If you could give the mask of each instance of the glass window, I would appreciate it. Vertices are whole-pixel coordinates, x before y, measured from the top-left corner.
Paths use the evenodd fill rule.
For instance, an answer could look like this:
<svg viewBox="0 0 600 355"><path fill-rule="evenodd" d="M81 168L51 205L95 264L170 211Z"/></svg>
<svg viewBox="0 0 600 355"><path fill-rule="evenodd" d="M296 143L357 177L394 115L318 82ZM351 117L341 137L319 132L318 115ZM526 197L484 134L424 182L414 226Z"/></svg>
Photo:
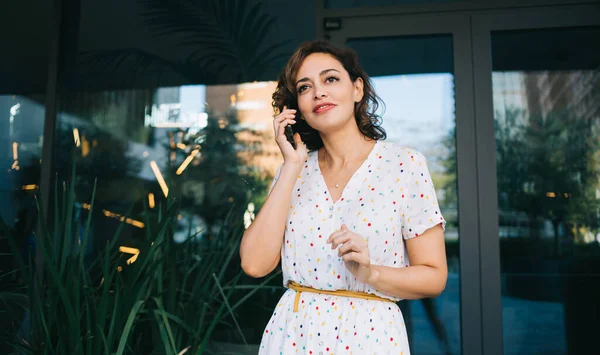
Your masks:
<svg viewBox="0 0 600 355"><path fill-rule="evenodd" d="M15 240L23 258L27 261L30 255L35 257L35 248L32 234L34 230L37 215L34 195L39 193L44 122L45 118L44 95L0 95L0 216L12 230ZM6 286L20 283L19 276L10 272L18 268L8 244L7 235L0 234L0 268L1 272L0 285Z"/></svg>
<svg viewBox="0 0 600 355"><path fill-rule="evenodd" d="M493 85L496 137L503 312L504 349L506 354L579 354L593 352L600 309L598 303L600 291L600 139L600 83L598 72L600 65L600 52L595 44L600 40L600 27L499 32L492 33Z"/></svg>
<svg viewBox="0 0 600 355"><path fill-rule="evenodd" d="M0 85L0 219L5 222L10 232L0 228L0 290L2 301L0 305L0 337L6 340L14 337L16 328L27 318L27 311L23 305L27 300L24 279L9 243L9 234L13 235L18 251L26 264L30 263L30 256L34 258L36 249L33 234L36 226L37 212L34 195L39 195L43 134L45 118L45 95L48 76L48 51L50 42L49 29L53 1L24 0L20 1L3 2L0 14ZM8 353L15 350L5 340L0 344L0 353Z"/></svg>
<svg viewBox="0 0 600 355"><path fill-rule="evenodd" d="M384 103L382 127L386 130L388 141L418 150L426 157L442 213L447 221L445 234L449 275L445 291L438 298L400 302L409 338L412 354L439 354L460 353L461 346L460 333L459 242L456 167L455 113L452 36L448 35L431 36L407 36L376 38L358 38L348 40L347 45L357 51L361 64L371 77L376 91Z"/></svg>
<svg viewBox="0 0 600 355"><path fill-rule="evenodd" d="M88 239L90 250L97 250L115 235L121 223L125 222L120 239L120 246L136 248L145 237L144 211L147 207L151 213L166 203L167 196L176 198L178 205L177 221L173 238L175 243L183 246L191 233L198 244L213 243L217 248L223 235L227 216L235 208L240 220L249 223L266 198L267 188L283 160L272 133L271 95L276 85L275 81L232 85L163 87L152 90L130 90L70 93L63 98L58 118L55 168L60 180L70 177L72 149L76 150L77 172L76 180L77 194L76 215L80 216L77 230L83 232L95 181L97 185L95 211ZM256 345L260 341L262 326L267 323L272 311L264 304L267 299L274 307L280 295L269 291L247 301L251 305L239 310L237 321L245 329L247 340ZM215 339L223 341L222 347L232 347L226 342L241 342L237 328L221 325L216 330ZM271 286L282 290L280 278L275 278Z"/></svg>
<svg viewBox="0 0 600 355"><path fill-rule="evenodd" d="M66 30L62 40L67 48L63 54L56 134L56 162L54 169L60 180L70 179L72 150L76 153L76 230L83 233L95 182L97 189L88 243L90 255L116 237L116 230L123 225L119 241L124 250L134 251L151 234L144 220L145 213L157 219L168 198L175 197L174 251L181 252L192 245L197 255L187 254L180 261L204 269L220 266L225 246L242 233L235 234L226 217L248 224L264 202L267 188L282 160L273 136L271 98L277 76L291 53L301 41L314 37L314 6L292 2L284 6L273 2L172 0L99 3L92 1L66 2ZM283 289L279 275L234 312L242 333L230 324L232 319L227 310L224 316L227 320L218 324L211 336L211 344L230 351L245 340L256 345ZM234 278L229 274L242 271L236 252L227 271L228 282ZM247 288L234 292L230 301L232 305L249 292ZM238 281L248 287L263 282L242 276ZM220 307L222 299L213 297L211 307ZM300 15L290 20L288 16L291 10ZM198 292L193 295L205 301L207 296ZM183 282L184 273L180 273L176 282ZM184 318L180 308L172 311ZM173 292L189 292L184 287Z"/></svg>

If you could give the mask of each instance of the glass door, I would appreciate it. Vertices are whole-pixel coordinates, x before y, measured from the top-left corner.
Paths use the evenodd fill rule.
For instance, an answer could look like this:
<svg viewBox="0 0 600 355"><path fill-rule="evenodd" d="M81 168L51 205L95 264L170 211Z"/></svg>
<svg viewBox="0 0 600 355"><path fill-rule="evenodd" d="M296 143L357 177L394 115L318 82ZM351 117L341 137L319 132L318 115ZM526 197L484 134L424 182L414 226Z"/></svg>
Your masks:
<svg viewBox="0 0 600 355"><path fill-rule="evenodd" d="M412 354L461 354L465 346L472 349L472 354L480 353L478 307L477 292L479 288L476 216L460 213L475 208L476 199L473 193L475 167L468 157L474 151L474 116L469 101L472 96L470 67L468 18L461 16L401 16L397 15L330 19L341 23L341 29L326 34L334 44L352 48L357 52L361 63L373 81L377 93L384 102L383 125L388 135L386 140L421 151L427 159L442 211L448 223L445 234L449 273L446 290L438 298L400 302L409 336ZM463 331L471 336L466 345L461 338L461 318ZM460 175L465 177L460 181L456 178ZM471 305L467 308L462 307L466 303Z"/></svg>
<svg viewBox="0 0 600 355"><path fill-rule="evenodd" d="M500 11L473 16L473 24L476 106L478 121L479 192L481 209L482 293L484 335L489 330L498 334L489 340L488 348L502 349L493 354L597 354L598 320L600 316L600 56L600 32L599 5L590 5L508 12Z"/></svg>

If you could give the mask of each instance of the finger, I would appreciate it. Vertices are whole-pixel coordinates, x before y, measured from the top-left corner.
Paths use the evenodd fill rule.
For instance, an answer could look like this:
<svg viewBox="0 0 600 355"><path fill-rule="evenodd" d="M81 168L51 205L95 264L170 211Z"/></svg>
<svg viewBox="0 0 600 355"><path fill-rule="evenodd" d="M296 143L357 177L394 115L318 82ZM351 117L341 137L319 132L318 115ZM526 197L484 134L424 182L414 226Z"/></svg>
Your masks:
<svg viewBox="0 0 600 355"><path fill-rule="evenodd" d="M347 229L346 230L339 228L341 229L336 230L335 232L331 233L329 238L328 241L329 243L334 238L345 233L351 232L351 231Z"/></svg>
<svg viewBox="0 0 600 355"><path fill-rule="evenodd" d="M362 260L360 253L356 252L350 252L342 256L342 260L345 262L353 261L359 263L357 264L361 264L361 258Z"/></svg>
<svg viewBox="0 0 600 355"><path fill-rule="evenodd" d="M345 231L339 230L337 231L332 233L326 241L326 243L331 243L335 238L344 233L345 233Z"/></svg>
<svg viewBox="0 0 600 355"><path fill-rule="evenodd" d="M286 107L288 106L283 106L283 107L279 112L280 114L286 112L296 112L296 109L290 109Z"/></svg>
<svg viewBox="0 0 600 355"><path fill-rule="evenodd" d="M306 142L302 142L299 146L297 143L297 151L302 154L299 154L306 160L308 152L308 148Z"/></svg>
<svg viewBox="0 0 600 355"><path fill-rule="evenodd" d="M303 142L300 134L296 132L293 136L296 146L296 150L299 152L303 153L307 153L308 151L308 149L305 142Z"/></svg>
<svg viewBox="0 0 600 355"><path fill-rule="evenodd" d="M285 112L276 116L274 119L275 124L277 124L286 119L295 119L296 117L294 113L289 112Z"/></svg>
<svg viewBox="0 0 600 355"><path fill-rule="evenodd" d="M288 125L295 124L296 122L297 121L290 119L286 119L288 120L282 121L279 125L278 136L285 136L285 127Z"/></svg>
<svg viewBox="0 0 600 355"><path fill-rule="evenodd" d="M332 242L335 238L343 233L343 231L334 231L336 232L331 233L325 242L326 243L328 244Z"/></svg>
<svg viewBox="0 0 600 355"><path fill-rule="evenodd" d="M343 234L333 239L331 245L332 243L332 249L336 249L339 245L346 243L352 239L352 235L350 234Z"/></svg>
<svg viewBox="0 0 600 355"><path fill-rule="evenodd" d="M348 241L348 242L343 244L338 250L338 257L340 257L352 251L361 253L361 251L357 245L352 241Z"/></svg>
<svg viewBox="0 0 600 355"><path fill-rule="evenodd" d="M296 122L295 117L296 116L290 115L288 116L284 116L280 118L278 118L273 121L274 125L274 129L276 133L276 137L279 133L279 129L282 123L284 123L289 120L293 121L294 123Z"/></svg>
<svg viewBox="0 0 600 355"><path fill-rule="evenodd" d="M299 133L295 132L297 133L294 133L293 137L297 147L298 147L303 144L303 142Z"/></svg>
<svg viewBox="0 0 600 355"><path fill-rule="evenodd" d="M275 129L275 132L276 138L280 138L278 137L283 136L285 137L285 132L284 130L286 125L290 124L294 124L297 122L296 121L291 119L287 119L287 120L280 122Z"/></svg>

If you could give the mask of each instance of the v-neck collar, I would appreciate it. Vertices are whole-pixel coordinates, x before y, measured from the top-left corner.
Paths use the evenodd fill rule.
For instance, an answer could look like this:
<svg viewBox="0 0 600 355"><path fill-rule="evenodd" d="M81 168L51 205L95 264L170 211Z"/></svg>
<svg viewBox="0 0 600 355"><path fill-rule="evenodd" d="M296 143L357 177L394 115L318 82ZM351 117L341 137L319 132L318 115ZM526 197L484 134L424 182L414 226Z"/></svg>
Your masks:
<svg viewBox="0 0 600 355"><path fill-rule="evenodd" d="M374 145L369 153L365 159L352 175L342 190L342 192L338 200L333 201L333 197L330 192L322 172L320 168L319 159L319 150L317 150L313 156L314 161L320 179L328 196L329 196L334 206L340 201L345 198L345 194L347 189L354 181L359 174L365 169L368 164L372 159L372 156L376 154L376 150L379 144L379 140L376 140Z"/></svg>

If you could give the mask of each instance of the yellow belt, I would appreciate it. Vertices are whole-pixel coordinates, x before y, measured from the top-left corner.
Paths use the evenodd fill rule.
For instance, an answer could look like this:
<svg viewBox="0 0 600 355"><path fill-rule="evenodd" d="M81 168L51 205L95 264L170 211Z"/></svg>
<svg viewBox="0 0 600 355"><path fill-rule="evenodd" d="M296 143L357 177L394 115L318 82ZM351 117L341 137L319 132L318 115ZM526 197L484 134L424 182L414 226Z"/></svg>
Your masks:
<svg viewBox="0 0 600 355"><path fill-rule="evenodd" d="M315 289L310 287L301 286L295 282L289 282L288 287L296 291L293 311L298 313L298 308L300 297L301 292L308 292L338 296L347 297L359 298L363 299L372 300L385 301L395 303L395 301L390 299L385 298L372 294L343 290L335 290L335 291Z"/></svg>

